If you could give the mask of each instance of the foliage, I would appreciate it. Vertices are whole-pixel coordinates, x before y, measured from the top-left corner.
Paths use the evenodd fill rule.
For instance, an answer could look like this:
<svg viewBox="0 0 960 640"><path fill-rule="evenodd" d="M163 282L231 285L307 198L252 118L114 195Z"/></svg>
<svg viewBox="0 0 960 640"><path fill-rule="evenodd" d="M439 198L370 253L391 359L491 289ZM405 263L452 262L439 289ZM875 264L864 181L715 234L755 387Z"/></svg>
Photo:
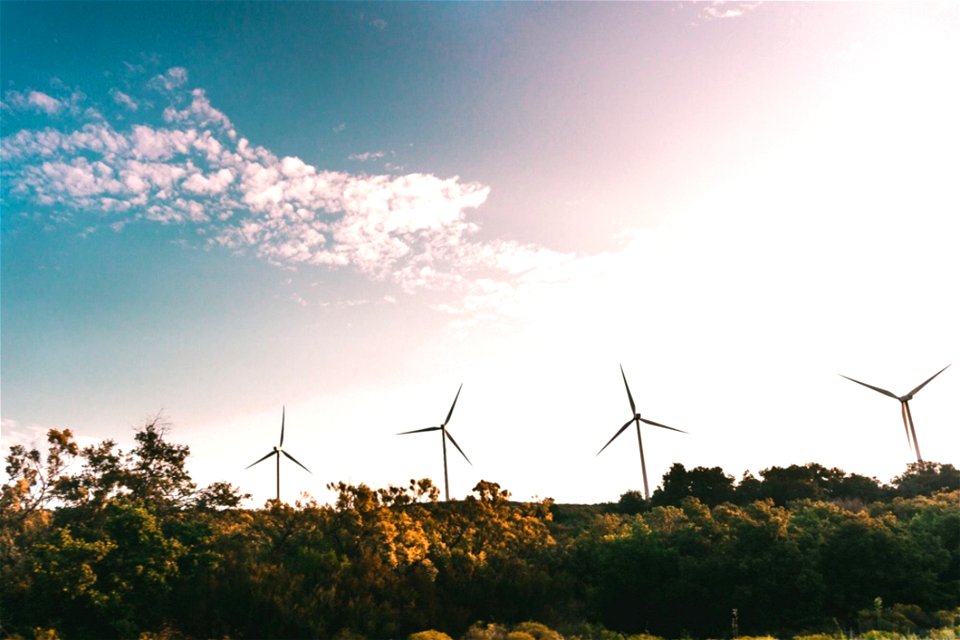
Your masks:
<svg viewBox="0 0 960 640"><path fill-rule="evenodd" d="M662 488L655 491L651 499L653 504L658 506L671 505L678 505L685 497L694 497L704 504L711 506L734 501L735 493L733 477L725 475L720 467L707 468L703 467L696 467L688 472L682 464L675 463L664 476Z"/></svg>
<svg viewBox="0 0 960 640"><path fill-rule="evenodd" d="M737 610L737 629L756 638L775 630L800 640L825 640L850 629L877 639L918 635L954 640L960 615L960 490L951 464L914 464L888 488L873 479L814 464L765 469L758 478L745 474L738 483L717 468L672 466L649 502L633 491L606 505L558 505L549 500L518 504L496 482L480 481L467 499L444 504L430 479L381 489L335 482L336 498L332 505L268 503L264 509L242 510L240 492L225 482L198 489L187 471L188 447L167 441L169 428L158 417L140 428L128 453L109 441L80 449L68 429L49 431L46 452L14 446L7 457L8 481L0 493L0 635L15 637L286 637L544 640L571 638L614 640L729 636L732 610Z"/></svg>
<svg viewBox="0 0 960 640"><path fill-rule="evenodd" d="M915 497L921 495L930 495L938 491L945 490L949 491L960 489L960 471L952 465L932 462L918 462L909 464L905 473L893 479L893 484L897 491L898 495L905 497Z"/></svg>
<svg viewBox="0 0 960 640"><path fill-rule="evenodd" d="M408 636L407 640L453 640L448 634L435 630L432 629L413 633Z"/></svg>

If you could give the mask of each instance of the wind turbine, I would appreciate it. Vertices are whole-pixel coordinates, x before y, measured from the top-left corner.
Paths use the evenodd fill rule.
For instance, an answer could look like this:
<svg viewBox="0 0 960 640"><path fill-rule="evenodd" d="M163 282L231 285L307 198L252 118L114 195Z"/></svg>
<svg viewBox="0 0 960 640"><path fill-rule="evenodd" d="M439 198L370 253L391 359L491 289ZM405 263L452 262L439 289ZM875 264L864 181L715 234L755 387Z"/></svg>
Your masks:
<svg viewBox="0 0 960 640"><path fill-rule="evenodd" d="M446 430L446 426L449 422L461 390L463 385L461 384L446 418L443 423L439 426L430 427L398 433L397 435L404 435L423 432L440 431L443 448L444 478L445 486L445 498L448 503L450 499L447 462L447 456L446 441L448 438L465 459L472 467L472 463L456 442L450 433Z"/></svg>
<svg viewBox="0 0 960 640"><path fill-rule="evenodd" d="M912 439L912 447L916 454L918 463L923 461L920 452L912 416L908 403L914 396L918 392L931 381L951 365L949 364L906 394L902 396L898 396L887 390L862 382L841 374L838 374L849 380L900 401L902 417L904 424L908 445L910 448Z"/></svg>
<svg viewBox="0 0 960 640"><path fill-rule="evenodd" d="M641 459L641 464L644 484L645 498L649 501L650 495L640 428L640 422L682 433L687 433L687 432L641 417L641 414L636 411L636 406L628 385L622 366L620 365L621 372L627 392L632 414L632 417L623 425L597 454L597 457L604 450L633 423L635 422Z"/></svg>
<svg viewBox="0 0 960 640"><path fill-rule="evenodd" d="M280 498L280 454L282 454L308 472L312 474L307 468L282 448L284 439L285 425L285 407L284 405L282 414L280 444L276 446L271 451L255 462L246 467L247 470L272 456L276 456L276 499L279 504Z"/></svg>

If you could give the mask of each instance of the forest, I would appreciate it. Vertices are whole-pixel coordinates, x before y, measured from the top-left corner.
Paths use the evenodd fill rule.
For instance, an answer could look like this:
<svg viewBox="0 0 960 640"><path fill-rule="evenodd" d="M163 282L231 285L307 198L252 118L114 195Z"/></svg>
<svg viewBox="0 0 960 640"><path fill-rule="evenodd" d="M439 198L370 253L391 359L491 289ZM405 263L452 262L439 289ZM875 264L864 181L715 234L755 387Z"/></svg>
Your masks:
<svg viewBox="0 0 960 640"><path fill-rule="evenodd" d="M167 427L154 420L137 429L134 448L125 452L110 440L81 449L69 429L49 430L43 449L13 445L6 459L7 480L0 497L0 636L15 638L382 638L500 640L579 638L720 638L762 636L809 639L929 637L945 640L960 635L960 471L948 463L914 462L889 483L813 463L771 468L736 479L719 468L672 466L649 501L633 490L606 504L582 505L513 501L507 488L481 480L467 499L441 503L438 489L428 478L383 488L335 483L335 504L267 502L262 509L241 508L246 496L226 482L198 488L187 471L189 447L169 441Z"/></svg>

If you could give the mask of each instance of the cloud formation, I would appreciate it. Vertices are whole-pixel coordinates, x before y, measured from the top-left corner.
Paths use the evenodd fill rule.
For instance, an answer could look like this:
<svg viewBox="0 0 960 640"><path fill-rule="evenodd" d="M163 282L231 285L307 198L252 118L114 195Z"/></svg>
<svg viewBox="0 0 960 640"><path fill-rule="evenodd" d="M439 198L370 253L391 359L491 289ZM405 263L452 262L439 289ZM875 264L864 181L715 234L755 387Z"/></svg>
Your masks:
<svg viewBox="0 0 960 640"><path fill-rule="evenodd" d="M13 110L32 110L42 112L48 115L57 115L65 106L63 102L43 92L32 90L26 93L12 90L6 93L4 97L4 106Z"/></svg>
<svg viewBox="0 0 960 640"><path fill-rule="evenodd" d="M726 19L738 18L756 9L762 2L732 2L721 0L713 0L698 11L698 18L701 22L705 22Z"/></svg>
<svg viewBox="0 0 960 640"><path fill-rule="evenodd" d="M392 282L407 292L426 289L454 291L468 301L459 309L486 308L532 281L549 281L571 257L540 247L508 241L477 241L478 226L467 215L487 201L489 186L425 173L401 175L360 175L320 169L294 157L281 157L241 136L227 116L212 105L202 88L187 89L188 72L178 66L148 80L145 89L166 97L160 104L115 90L109 92L114 110L139 119L120 128L121 118L110 120L94 107L72 110L74 126L22 129L0 140L5 197L69 213L85 228L95 223L119 230L136 221L191 225L207 244L253 255L280 266L354 269L374 279ZM33 91L7 93L4 104L13 110L39 110L51 116L62 115L62 100ZM362 161L382 158L384 152L368 152L354 157Z"/></svg>
<svg viewBox="0 0 960 640"><path fill-rule="evenodd" d="M110 93L116 103L132 111L136 111L139 107L138 103L125 93L117 89L113 89Z"/></svg>
<svg viewBox="0 0 960 640"><path fill-rule="evenodd" d="M368 152L358 153L349 155L348 159L356 161L365 162L384 158L386 154L381 150Z"/></svg>

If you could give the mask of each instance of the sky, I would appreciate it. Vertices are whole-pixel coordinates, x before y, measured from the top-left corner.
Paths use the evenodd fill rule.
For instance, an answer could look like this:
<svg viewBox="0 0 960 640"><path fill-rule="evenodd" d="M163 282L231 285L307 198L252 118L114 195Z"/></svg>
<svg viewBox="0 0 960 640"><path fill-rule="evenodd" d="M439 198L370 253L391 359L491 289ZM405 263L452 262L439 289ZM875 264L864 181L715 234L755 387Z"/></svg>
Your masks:
<svg viewBox="0 0 960 640"><path fill-rule="evenodd" d="M199 484L228 480L261 505L276 492L273 461L244 469L278 443L282 412L287 416L284 447L312 473L283 460L281 498L330 500L329 482L403 485L422 476L444 486L440 435L395 433L441 424L463 384L448 430L472 462L448 450L451 495L462 499L480 479L498 482L518 499L609 502L642 484L635 431L627 430L598 457L597 452L631 415L620 365L642 416L688 433L643 426L643 443L651 486L673 465L721 467L735 478L770 467L815 462L888 481L912 462L896 401L839 377L840 373L902 395L960 357L960 250L960 3L937 3L65 3L3 2L0 6L0 381L3 445L42 445L48 428L70 428L84 445L109 439L130 450L136 428L161 413L172 441L190 446L189 470ZM923 458L960 466L960 366L953 366L924 388L910 404Z"/></svg>

